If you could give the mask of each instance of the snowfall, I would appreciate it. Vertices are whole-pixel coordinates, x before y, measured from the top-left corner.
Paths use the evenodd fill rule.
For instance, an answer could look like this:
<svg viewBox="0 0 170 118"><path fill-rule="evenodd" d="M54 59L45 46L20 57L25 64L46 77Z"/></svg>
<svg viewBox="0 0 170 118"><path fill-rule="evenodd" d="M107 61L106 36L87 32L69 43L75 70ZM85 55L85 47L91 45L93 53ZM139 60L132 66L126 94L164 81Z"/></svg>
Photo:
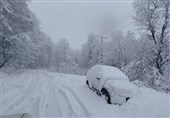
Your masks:
<svg viewBox="0 0 170 118"><path fill-rule="evenodd" d="M18 71L15 73L8 76L0 72L0 77L1 83L0 87L1 91L0 95L1 99L0 106L1 106L0 111L0 117L5 118L14 118L37 117L170 117L170 106L169 102L170 94L165 93L156 91L148 88L142 87L139 88L141 92L139 95L129 100L124 104L120 106L119 105L107 104L106 100L102 97L100 97L88 88L86 84L86 77L82 76L66 74L51 72L44 70L26 70L22 71Z"/></svg>

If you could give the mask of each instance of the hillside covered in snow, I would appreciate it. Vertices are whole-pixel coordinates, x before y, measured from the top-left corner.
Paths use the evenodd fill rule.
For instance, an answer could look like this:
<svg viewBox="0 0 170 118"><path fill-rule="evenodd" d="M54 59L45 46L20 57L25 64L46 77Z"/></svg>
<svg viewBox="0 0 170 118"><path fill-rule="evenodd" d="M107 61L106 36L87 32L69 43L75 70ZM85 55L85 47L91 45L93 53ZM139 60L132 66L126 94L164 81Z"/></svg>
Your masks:
<svg viewBox="0 0 170 118"><path fill-rule="evenodd" d="M126 103L120 106L119 105L107 104L106 100L102 97L100 97L88 88L86 84L85 85L86 78L85 76L71 75L50 72L43 70L27 70L25 71L19 71L12 75L8 76L1 73L0 80L1 78L1 102L0 107L1 105L1 111L0 115L4 118L10 117L12 118L15 116L16 118L25 117L86 117L170 117L169 110L170 110L169 105L169 100L170 94L158 92L154 90L147 88L140 87L141 92L139 95L131 99Z"/></svg>

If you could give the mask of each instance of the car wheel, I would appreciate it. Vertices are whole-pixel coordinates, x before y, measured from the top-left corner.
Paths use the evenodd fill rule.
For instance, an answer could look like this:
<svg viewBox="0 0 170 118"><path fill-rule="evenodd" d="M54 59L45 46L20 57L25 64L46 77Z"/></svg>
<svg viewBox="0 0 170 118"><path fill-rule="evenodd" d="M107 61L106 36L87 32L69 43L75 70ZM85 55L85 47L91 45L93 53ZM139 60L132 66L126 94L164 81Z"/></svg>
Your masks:
<svg viewBox="0 0 170 118"><path fill-rule="evenodd" d="M89 86L89 83L87 79L86 81L86 85Z"/></svg>
<svg viewBox="0 0 170 118"><path fill-rule="evenodd" d="M99 96L101 96L101 93L98 91L95 93Z"/></svg>
<svg viewBox="0 0 170 118"><path fill-rule="evenodd" d="M89 85L88 79L87 81L86 79L86 84L90 89L94 91Z"/></svg>
<svg viewBox="0 0 170 118"><path fill-rule="evenodd" d="M105 96L105 100L106 99L108 104L111 104L111 98L109 92L108 93L107 89L103 88L102 87L101 94Z"/></svg>
<svg viewBox="0 0 170 118"><path fill-rule="evenodd" d="M127 101L131 98L127 97L126 100Z"/></svg>

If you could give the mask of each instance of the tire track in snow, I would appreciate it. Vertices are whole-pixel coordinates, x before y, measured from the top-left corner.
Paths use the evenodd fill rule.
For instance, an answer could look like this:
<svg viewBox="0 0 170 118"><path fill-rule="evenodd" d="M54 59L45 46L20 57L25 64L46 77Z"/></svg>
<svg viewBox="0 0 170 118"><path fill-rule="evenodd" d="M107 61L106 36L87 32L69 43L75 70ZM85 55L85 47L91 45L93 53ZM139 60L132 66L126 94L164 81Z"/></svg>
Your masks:
<svg viewBox="0 0 170 118"><path fill-rule="evenodd" d="M69 115L71 115L73 117L90 117L90 115L88 111L84 105L80 100L73 90L70 88L64 85L60 85L60 87L63 87L59 89L60 94L61 93L65 100L67 104L67 107L71 110ZM41 72L49 78L47 80L49 84L50 82L51 84L48 85L52 85L55 90L55 86L54 84L55 83L51 83L52 81L50 81L50 79L54 79L55 78L51 76L44 72ZM81 110L81 113L78 113L78 110ZM62 108L60 103L60 106L59 104L60 108ZM60 109L61 111L62 114L62 109ZM63 114L62 116L64 116ZM73 99L70 99L71 98Z"/></svg>
<svg viewBox="0 0 170 118"><path fill-rule="evenodd" d="M9 102L7 108L5 105L3 109L5 113L7 111L8 113L12 113L16 111L16 109L19 109L20 105L20 103L21 105L23 101L27 101L27 100L30 95L34 90L36 86L37 81L36 83L35 79L31 79L33 78L25 80L27 81L27 85L22 85L22 91L18 93L19 95L14 98ZM4 98L8 96L3 96L3 99L6 99ZM29 89L30 88L32 89ZM30 94L27 94L28 93Z"/></svg>
<svg viewBox="0 0 170 118"><path fill-rule="evenodd" d="M58 89L60 96L58 100L60 100L57 102L60 102L60 106L59 104L61 110L60 110L63 118L64 117L75 117L75 112L74 112L71 104L65 92L61 89L60 89L62 84L59 82L61 81L56 82L59 83L61 84L56 84L58 85L56 86ZM56 78L55 77L50 75L47 73L42 71L42 73L48 77L48 78L53 80L54 82ZM55 88L55 85L54 86Z"/></svg>
<svg viewBox="0 0 170 118"><path fill-rule="evenodd" d="M62 90L60 89L59 91L61 95L62 97L63 95L63 98L65 102L63 102L67 105L69 112L68 114L67 112L67 116L73 116L73 112L74 112L70 102L67 96L66 97L66 93Z"/></svg>
<svg viewBox="0 0 170 118"><path fill-rule="evenodd" d="M25 96L20 98L20 101L17 105L16 103L15 110L15 111L19 111L23 109L24 108L26 108L26 106L31 105L32 105L31 107L32 111L34 108L34 114L31 114L37 117L40 115L40 109L42 108L41 105L41 100L44 98L41 98L42 94L41 96L42 87L46 85L45 84L46 82L39 78L39 76L35 74L35 75L31 73L27 72L30 75L32 75L28 77L27 75L27 80L29 80L29 84L28 82L25 83L27 84L23 86L27 86L24 89L24 91L22 91L21 96Z"/></svg>
<svg viewBox="0 0 170 118"><path fill-rule="evenodd" d="M62 116L61 111L61 109L58 102L58 98L56 95L55 86L51 78L42 72L41 71L35 74L29 73L28 72L29 77L24 77L27 78L26 86L24 83L24 88L23 90L18 97L13 100L12 101L8 106L9 106L13 107L9 110L11 111L8 110L8 113L13 114L19 111L23 109L21 108L26 108L31 102L34 103L31 107L33 111L36 111L32 115L36 117L56 117L60 117ZM46 76L43 76L44 75ZM14 104L15 103L17 104Z"/></svg>
<svg viewBox="0 0 170 118"><path fill-rule="evenodd" d="M55 116L55 117L62 117L61 107L60 104L58 102L59 100L58 100L58 97L56 96L55 86L54 83L52 82L53 78L49 76L47 73L40 71L40 74L42 74L45 75L47 78L42 77L48 83L48 88L49 88L49 97L48 97L51 101L50 102L52 102L53 101L54 103L56 103L56 108L58 109L58 112L59 112L59 116ZM51 106L53 106L54 107L54 104L51 104ZM51 110L54 112L53 110L55 109L52 109L50 110L51 113ZM46 106L45 104L47 104L47 103L43 103L44 105L43 106L45 105ZM45 100L46 102L48 102L48 100ZM53 94L52 94L53 93ZM58 115L58 114L57 115Z"/></svg>
<svg viewBox="0 0 170 118"><path fill-rule="evenodd" d="M82 110L83 111L85 116L83 117L90 117L90 115L88 111L84 105L80 100L73 90L70 88L64 85L63 84L63 88L65 88L65 90L69 91L66 93L70 93L71 95L72 97L73 95L73 99L75 99L78 105ZM70 102L72 102L71 100ZM67 97L68 99L68 96Z"/></svg>

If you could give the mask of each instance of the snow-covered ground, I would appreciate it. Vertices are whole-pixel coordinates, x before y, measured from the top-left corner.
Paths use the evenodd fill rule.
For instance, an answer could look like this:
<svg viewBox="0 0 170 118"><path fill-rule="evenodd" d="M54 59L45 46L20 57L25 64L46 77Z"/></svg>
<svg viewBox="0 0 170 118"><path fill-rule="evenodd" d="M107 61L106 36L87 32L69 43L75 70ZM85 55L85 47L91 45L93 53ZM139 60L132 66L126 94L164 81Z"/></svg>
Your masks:
<svg viewBox="0 0 170 118"><path fill-rule="evenodd" d="M38 117L110 117L156 117L170 117L170 110L169 105L170 107L169 100L170 94L162 93L146 88L140 88L141 94L138 96L129 100L129 101L121 106L107 104L106 100L102 97L100 97L88 88L85 83L85 76L69 75L50 72L43 70L26 70L28 71L23 71L16 73L11 76L3 76L1 72L1 100L0 104L1 108L1 112L0 116L7 117L9 116L13 118L14 116L19 118L23 116L23 118L27 116Z"/></svg>

